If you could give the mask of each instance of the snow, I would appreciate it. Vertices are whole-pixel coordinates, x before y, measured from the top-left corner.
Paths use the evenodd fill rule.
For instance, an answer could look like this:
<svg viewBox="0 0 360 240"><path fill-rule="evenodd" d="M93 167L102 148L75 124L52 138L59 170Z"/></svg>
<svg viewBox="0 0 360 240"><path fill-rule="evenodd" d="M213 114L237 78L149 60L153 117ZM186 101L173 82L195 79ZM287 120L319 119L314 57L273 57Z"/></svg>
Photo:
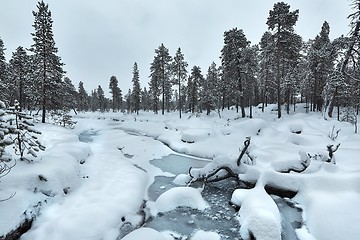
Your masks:
<svg viewBox="0 0 360 240"><path fill-rule="evenodd" d="M136 230L125 236L122 240L138 240L142 239L153 240L165 240L169 239L167 238L161 233L151 228L145 228L145 227Z"/></svg>
<svg viewBox="0 0 360 240"><path fill-rule="evenodd" d="M264 188L260 187L256 187L253 189L239 189L235 190L232 196L231 202L236 205L241 206L240 210L238 214L239 221L241 225L240 232L241 237L245 239L250 239L250 232L257 240L266 240L281 239L281 219L279 211L275 203L269 195L265 192Z"/></svg>
<svg viewBox="0 0 360 240"><path fill-rule="evenodd" d="M209 232L201 230L200 230L196 232L195 233L191 238L190 240L219 240L221 239L220 235L214 232Z"/></svg>
<svg viewBox="0 0 360 240"><path fill-rule="evenodd" d="M155 202L148 202L147 204L149 208L152 215L155 216L159 213L173 210L178 207L188 207L200 210L200 211L204 210L209 206L203 198L202 199L201 193L202 189L198 189L190 187L176 187L171 189L170 189L165 192L161 195L158 198Z"/></svg>
<svg viewBox="0 0 360 240"><path fill-rule="evenodd" d="M204 158L213 159L208 168L227 162L233 168L246 137L251 137L250 153L256 158L256 165L241 169L240 177L245 180L260 179L255 188L248 190L236 190L231 200L241 207L238 217L241 226L238 232L245 238L249 231L259 239L280 239L281 223L279 212L274 202L264 190L266 183L279 184L285 188L297 190L298 194L293 199L303 210L304 225L294 231L301 240L323 239L328 240L357 239L360 234L360 152L360 134L354 134L352 124L323 119L320 113L297 113L277 119L270 106L263 112L254 108L254 119L242 118L233 111L223 111L221 119L215 112L208 116L202 115L198 117L184 114L182 119L178 119L178 113L168 113L164 116L141 112L137 115L118 113L81 113L74 118L78 122L73 130L49 124L35 124L42 133L38 139L47 148L32 162L18 161L10 174L0 179L0 199L4 199L16 193L13 198L0 203L0 236L12 231L26 218L37 216L30 231L23 235L21 239L71 239L116 239L123 234L124 225L137 226L144 218L139 212L148 197L147 190L157 176L174 176L152 165L150 161L178 152ZM208 206L198 189L184 186L189 182L188 174L180 174L173 182L182 186L169 189L154 202L147 202L153 214L172 210L178 207L188 207L203 210ZM171 239L170 235L152 229L140 228L127 235L124 239ZM307 170L302 173L280 173L275 171L306 160L309 153L311 162ZM340 145L336 153L336 165L321 161L323 157L327 157L327 145ZM198 230L190 239L220 239L218 233ZM78 136L85 131L93 134L89 143L80 142ZM329 137L333 128L341 130L335 140ZM192 174L202 174L201 170L193 169Z"/></svg>

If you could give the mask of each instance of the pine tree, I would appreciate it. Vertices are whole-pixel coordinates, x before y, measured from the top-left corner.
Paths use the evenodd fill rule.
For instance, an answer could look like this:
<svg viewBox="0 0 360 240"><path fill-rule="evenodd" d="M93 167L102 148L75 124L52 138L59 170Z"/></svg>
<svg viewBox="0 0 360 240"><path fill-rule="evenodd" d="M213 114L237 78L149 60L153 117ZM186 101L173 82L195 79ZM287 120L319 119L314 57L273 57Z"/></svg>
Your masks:
<svg viewBox="0 0 360 240"><path fill-rule="evenodd" d="M55 108L59 107L59 100L58 92L61 88L61 80L64 73L60 57L57 56L58 49L55 47L55 43L52 28L53 21L51 16L51 12L48 7L49 6L42 1L37 4L38 12L32 11L35 18L34 25L35 33L32 33L34 43L32 46L31 50L34 54L34 64L36 68L36 79L35 79L37 86L37 93L40 98L42 113L42 122L45 123L47 108Z"/></svg>
<svg viewBox="0 0 360 240"><path fill-rule="evenodd" d="M132 81L133 85L132 96L132 102L133 108L132 110L138 114L140 109L140 97L141 91L139 77L139 72L137 63L135 61L133 68L133 76Z"/></svg>
<svg viewBox="0 0 360 240"><path fill-rule="evenodd" d="M260 43L259 69L259 84L262 106L262 111L264 111L264 107L269 103L273 103L277 101L272 97L276 95L274 92L276 89L276 85L274 85L275 81L275 67L273 59L275 59L275 52L272 50L275 49L275 43L271 33L269 32L265 32L262 37Z"/></svg>
<svg viewBox="0 0 360 240"><path fill-rule="evenodd" d="M5 52L6 48L5 49L3 41L0 37L0 99L8 99L10 95L9 90L12 88L8 86L9 81L7 69L7 65L5 56Z"/></svg>
<svg viewBox="0 0 360 240"><path fill-rule="evenodd" d="M112 108L114 112L120 110L122 106L122 94L121 90L118 85L118 81L116 77L114 76L113 75L110 79L109 88L110 88L110 92L112 95Z"/></svg>
<svg viewBox="0 0 360 240"><path fill-rule="evenodd" d="M132 110L132 96L131 89L128 89L128 93L125 95L125 99L126 109L129 114Z"/></svg>
<svg viewBox="0 0 360 240"><path fill-rule="evenodd" d="M99 98L97 93L97 89L93 89L95 90L92 90L90 98L90 108L92 112L94 112L100 109L100 107Z"/></svg>
<svg viewBox="0 0 360 240"><path fill-rule="evenodd" d="M233 94L233 98L237 100L236 102L237 110L240 105L242 117L245 117L244 88L244 81L242 72L243 72L242 68L241 59L245 56L243 51L249 44L244 33L242 29L239 30L236 28L225 32L224 35L224 46L221 51L221 58L223 70L223 80L225 80L229 88L229 94Z"/></svg>
<svg viewBox="0 0 360 240"><path fill-rule="evenodd" d="M212 109L213 109L217 106L219 102L218 85L220 77L219 76L219 71L215 63L213 61L212 63L208 69L208 70L203 87L202 94L202 104L206 110L207 111L207 115L209 115Z"/></svg>
<svg viewBox="0 0 360 240"><path fill-rule="evenodd" d="M141 92L141 106L144 111L149 111L151 108L151 104L150 100L151 98L150 94L146 88L145 86Z"/></svg>
<svg viewBox="0 0 360 240"><path fill-rule="evenodd" d="M159 100L159 95L162 95L162 114L164 114L166 106L170 100L171 88L170 79L171 67L171 63L172 59L167 48L162 44L155 51L155 56L150 68L151 74L150 73L151 81L150 85L153 97L154 105L154 112L158 113L157 112L157 107L155 106Z"/></svg>
<svg viewBox="0 0 360 240"><path fill-rule="evenodd" d="M13 53L12 58L10 61L10 65L11 77L13 80L14 87L15 93L15 99L17 99L21 110L24 109L27 104L27 94L30 90L29 87L29 83L30 77L29 70L29 57L26 52L24 48L20 46L15 50L17 51Z"/></svg>
<svg viewBox="0 0 360 240"><path fill-rule="evenodd" d="M285 46L289 37L294 30L293 28L296 23L298 19L299 10L296 10L290 13L290 6L283 2L279 2L273 5L273 10L270 10L268 19L267 20L267 24L269 29L274 32L273 35L275 43L276 69L276 85L278 108L278 118L281 118L281 102L282 104L281 93L282 89L281 85L284 78L285 73L281 67L284 66L284 62Z"/></svg>
<svg viewBox="0 0 360 240"><path fill-rule="evenodd" d="M189 88L188 92L189 96L188 95L189 103L189 108L192 113L199 112L201 111L201 107L200 102L201 104L200 93L201 91L203 86L204 78L201 72L201 68L198 66L194 66L191 71L191 74L188 80L188 88Z"/></svg>
<svg viewBox="0 0 360 240"><path fill-rule="evenodd" d="M188 63L184 61L184 55L181 51L181 48L179 47L173 60L172 66L172 70L174 78L174 84L178 85L178 102L179 118L181 118L181 112L183 107L183 103L181 91L181 86L182 84L185 80L187 76L187 71L186 69L188 65Z"/></svg>
<svg viewBox="0 0 360 240"><path fill-rule="evenodd" d="M106 101L103 89L102 88L99 84L97 90L97 95L99 107L100 112L105 112L106 110Z"/></svg>
<svg viewBox="0 0 360 240"><path fill-rule="evenodd" d="M82 81L80 81L78 86L77 103L79 112L80 111L85 111L89 110L89 97L84 87L84 85Z"/></svg>
<svg viewBox="0 0 360 240"><path fill-rule="evenodd" d="M313 104L312 111L321 111L323 106L324 101L322 95L323 92L330 73L333 68L333 63L334 59L332 46L329 38L330 28L329 24L325 21L322 26L321 32L316 37L312 44L308 54L309 67L312 75L313 83L313 88L312 93L313 95L312 100Z"/></svg>
<svg viewBox="0 0 360 240"><path fill-rule="evenodd" d="M66 77L65 77L62 82L62 87L61 91L62 97L61 95L62 101L62 110L68 110L66 111L74 110L76 113L75 108L78 104L77 102L78 96L77 97L78 94L75 87L72 82L70 78Z"/></svg>

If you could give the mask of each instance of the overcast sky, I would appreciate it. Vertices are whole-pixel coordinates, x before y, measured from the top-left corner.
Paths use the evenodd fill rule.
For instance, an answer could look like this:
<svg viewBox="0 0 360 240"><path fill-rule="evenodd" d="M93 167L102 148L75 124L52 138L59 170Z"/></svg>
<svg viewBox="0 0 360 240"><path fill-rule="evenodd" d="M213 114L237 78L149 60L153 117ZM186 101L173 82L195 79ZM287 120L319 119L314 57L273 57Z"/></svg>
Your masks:
<svg viewBox="0 0 360 240"><path fill-rule="evenodd" d="M244 30L245 34L252 44L258 44L263 33L268 29L266 23L269 12L277 1L269 0L106 0L102 1L88 0L46 0L52 13L54 38L59 51L58 55L62 58L68 76L77 88L79 81L83 81L88 94L100 84L107 94L111 75L117 76L121 90L125 93L131 88L132 70L134 62L138 62L142 87L148 87L149 68L154 56L154 51L163 43L169 50L172 56L180 46L189 65L188 72L195 65L200 66L204 75L212 61L219 64L220 51L223 45L223 32L236 27ZM349 0L292 0L287 2L291 7L291 11L299 9L299 19L295 28L296 32L306 40L314 38L320 31L323 21L328 21L330 25L330 35L332 39L349 32L349 20L346 18L351 11ZM35 0L0 0L0 36L5 43L7 62L18 46L30 47L33 42L30 33L35 31L32 26L34 21L32 11L37 9Z"/></svg>

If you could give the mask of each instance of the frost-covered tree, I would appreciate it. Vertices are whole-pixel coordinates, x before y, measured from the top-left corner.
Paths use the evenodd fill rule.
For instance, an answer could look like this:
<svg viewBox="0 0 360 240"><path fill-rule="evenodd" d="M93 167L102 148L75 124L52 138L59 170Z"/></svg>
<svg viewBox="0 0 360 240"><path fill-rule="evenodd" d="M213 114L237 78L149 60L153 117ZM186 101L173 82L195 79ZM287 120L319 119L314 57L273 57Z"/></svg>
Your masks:
<svg viewBox="0 0 360 240"><path fill-rule="evenodd" d="M140 108L141 92L139 76L139 72L137 63L135 61L133 68L133 76L132 81L133 85L132 94L132 104L133 106L132 111L136 112L138 115Z"/></svg>
<svg viewBox="0 0 360 240"><path fill-rule="evenodd" d="M178 102L179 118L181 118L181 112L183 107L183 103L181 87L183 82L186 80L188 63L184 60L184 55L181 51L181 47L180 49L179 47L174 58L173 59L172 67L172 71L174 78L174 84L179 86L178 87Z"/></svg>
<svg viewBox="0 0 360 240"><path fill-rule="evenodd" d="M201 107L200 105L201 101L200 96L201 89L203 86L204 78L201 72L201 68L198 66L194 66L191 71L191 75L188 79L188 92L189 110L193 113L200 111L201 111Z"/></svg>
<svg viewBox="0 0 360 240"><path fill-rule="evenodd" d="M259 67L259 73L258 71L260 93L262 105L262 111L264 111L264 107L269 103L273 103L276 102L276 98L274 98L276 89L275 80L275 65L273 59L275 59L275 52L273 51L275 48L275 43L271 33L269 32L265 32L262 37L259 46L260 46Z"/></svg>
<svg viewBox="0 0 360 240"><path fill-rule="evenodd" d="M250 110L250 118L252 118L252 106L256 104L258 97L258 88L257 77L256 77L258 70L258 47L256 46L250 46L252 47L248 47L243 50L243 55L241 60L243 79L244 77L244 99L246 102L246 106L249 106Z"/></svg>
<svg viewBox="0 0 360 240"><path fill-rule="evenodd" d="M10 61L10 70L11 80L12 78L15 93L14 96L16 100L17 98L21 109L25 109L25 107L27 104L27 95L30 91L29 86L30 76L29 71L30 73L30 63L29 61L30 59L25 50L23 47L19 46L16 50L17 51L13 52L12 58Z"/></svg>
<svg viewBox="0 0 360 240"><path fill-rule="evenodd" d="M224 45L221 51L221 57L223 72L223 80L227 82L223 84L228 85L229 90L228 95L229 93L228 99L232 98L236 100L237 112L239 105L241 109L242 117L245 117L244 87L243 71L242 66L242 60L244 56L243 50L248 47L249 43L242 29L234 28L224 33Z"/></svg>
<svg viewBox="0 0 360 240"><path fill-rule="evenodd" d="M8 120L6 112L6 106L4 102L0 101L0 177L7 174L10 171L11 167L8 163L10 162L12 158L10 154L6 152L5 148L13 143L13 142L9 137L10 130L9 129Z"/></svg>
<svg viewBox="0 0 360 240"><path fill-rule="evenodd" d="M132 106L132 96L131 89L128 89L128 93L125 96L125 106L128 113L129 113L133 110L131 108Z"/></svg>
<svg viewBox="0 0 360 240"><path fill-rule="evenodd" d="M57 47L55 45L54 37L52 28L53 24L52 16L48 6L42 1L37 3L37 11L32 11L35 18L34 25L35 32L31 34L33 37L34 44L32 45L31 50L34 54L33 62L33 66L35 69L34 75L35 89L34 89L40 100L40 104L42 111L42 122L45 123L47 109L57 108L60 100L58 94L61 87L61 82L64 72L62 68L63 64L59 56L56 55L58 51Z"/></svg>
<svg viewBox="0 0 360 240"><path fill-rule="evenodd" d="M116 77L114 76L113 75L110 79L109 87L110 91L110 93L112 96L112 108L114 112L120 110L122 106L122 92L118 85L118 81Z"/></svg>
<svg viewBox="0 0 360 240"><path fill-rule="evenodd" d="M273 36L275 43L276 70L276 89L277 93L278 113L278 118L282 117L281 116L281 105L282 101L281 94L282 88L281 86L284 78L285 72L281 70L283 70L284 62L286 51L286 46L289 42L289 40L294 32L294 26L298 19L299 10L290 11L290 5L283 2L279 2L274 4L273 9L269 11L269 16L267 20L267 24L269 29L273 32Z"/></svg>
<svg viewBox="0 0 360 240"><path fill-rule="evenodd" d="M105 112L106 110L106 100L104 92L101 86L99 84L98 87L96 91L97 91L97 95L99 107L100 112Z"/></svg>
<svg viewBox="0 0 360 240"><path fill-rule="evenodd" d="M166 106L169 102L171 98L171 86L170 82L171 70L171 66L172 58L169 54L169 50L162 44L155 50L155 56L150 68L151 73L150 75L151 79L150 86L153 97L154 105L154 112L157 113L157 105L159 100L159 96L162 95L162 114L164 114Z"/></svg>
<svg viewBox="0 0 360 240"><path fill-rule="evenodd" d="M312 111L321 111L323 107L324 101L323 97L322 97L325 86L333 67L334 56L331 42L329 37L330 29L329 24L325 21L322 26L321 31L315 38L309 50L308 54L309 68L311 72L313 86L312 93L313 94L312 101Z"/></svg>
<svg viewBox="0 0 360 240"><path fill-rule="evenodd" d="M151 108L151 100L150 102L151 97L149 92L145 86L141 92L141 108L145 111L149 111Z"/></svg>
<svg viewBox="0 0 360 240"><path fill-rule="evenodd" d="M12 136L11 137L14 144L14 149L16 155L20 156L20 160L28 160L25 155L30 155L35 158L38 156L35 152L44 151L46 147L41 144L36 135L41 134L41 132L34 128L34 124L32 122L33 118L21 110L19 102L15 99L15 105L6 112L12 117L10 120L15 122L15 124L9 126L10 131Z"/></svg>
<svg viewBox="0 0 360 240"><path fill-rule="evenodd" d="M5 52L6 48L5 49L3 41L0 37L0 98L6 100L4 99L8 99L9 95L9 91L10 89L8 85L9 81L7 71L7 65L5 56Z"/></svg>
<svg viewBox="0 0 360 240"><path fill-rule="evenodd" d="M99 100L97 92L97 89L93 89L95 90L92 90L90 97L90 108L92 112L94 112L98 110L99 110L100 107Z"/></svg>
<svg viewBox="0 0 360 240"><path fill-rule="evenodd" d="M62 100L62 108L60 109L68 111L72 110L76 113L75 107L79 104L77 104L78 94L75 87L72 82L70 78L66 77L65 77L62 82L61 96Z"/></svg>
<svg viewBox="0 0 360 240"><path fill-rule="evenodd" d="M203 106L206 110L208 116L209 115L211 110L215 108L217 106L219 106L220 98L219 100L218 86L220 78L219 75L219 71L215 63L213 61L212 63L208 69L208 71L206 77L204 81L203 88L201 93L202 97L201 96Z"/></svg>
<svg viewBox="0 0 360 240"><path fill-rule="evenodd" d="M78 87L77 102L78 106L78 110L81 111L85 111L89 110L89 98L88 94L85 89L82 81L80 81Z"/></svg>

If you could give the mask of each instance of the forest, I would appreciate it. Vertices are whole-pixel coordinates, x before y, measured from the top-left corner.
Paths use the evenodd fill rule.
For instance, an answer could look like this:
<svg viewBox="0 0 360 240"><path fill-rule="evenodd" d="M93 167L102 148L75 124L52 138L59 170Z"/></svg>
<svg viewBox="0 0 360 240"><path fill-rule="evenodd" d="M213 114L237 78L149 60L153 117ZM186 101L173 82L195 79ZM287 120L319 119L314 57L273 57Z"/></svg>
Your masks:
<svg viewBox="0 0 360 240"><path fill-rule="evenodd" d="M282 115L282 111L289 113L291 106L303 101L309 111L322 111L325 117L333 117L334 108L338 108L337 120L352 121L359 112L360 93L359 78L359 35L360 1L353 0L351 4L354 12L348 16L351 31L331 41L329 37L331 27L325 20L318 34L306 42L293 30L299 18L299 10L292 10L288 3L278 2L273 6L266 21L269 30L264 32L259 43L252 44L247 39L243 29L235 28L225 31L223 36L224 44L220 54L221 63L219 67L213 62L206 71L197 66L189 67L181 48L177 49L175 56L170 56L169 49L162 44L157 48L151 65L148 86L140 86L139 72L137 62L133 66L132 89L120 89L116 76L110 76L109 86L101 86L88 92L81 80L76 88L67 76L56 46L52 28L53 22L49 6L42 1L37 4L37 11L33 11L34 19L33 46L19 46L13 53L8 63L5 58L5 43L0 39L0 99L8 106L14 106L14 101L18 100L21 108L41 113L43 123L47 112L58 111L124 111L135 114L140 110L165 113L178 110L181 119L181 112L200 112L204 111L208 114L213 110L219 111L232 107L243 116L252 117L252 107L257 106L263 107L272 103L278 104L277 110L279 119ZM104 96L108 88L111 98ZM250 113L245 113L245 107L250 107Z"/></svg>

